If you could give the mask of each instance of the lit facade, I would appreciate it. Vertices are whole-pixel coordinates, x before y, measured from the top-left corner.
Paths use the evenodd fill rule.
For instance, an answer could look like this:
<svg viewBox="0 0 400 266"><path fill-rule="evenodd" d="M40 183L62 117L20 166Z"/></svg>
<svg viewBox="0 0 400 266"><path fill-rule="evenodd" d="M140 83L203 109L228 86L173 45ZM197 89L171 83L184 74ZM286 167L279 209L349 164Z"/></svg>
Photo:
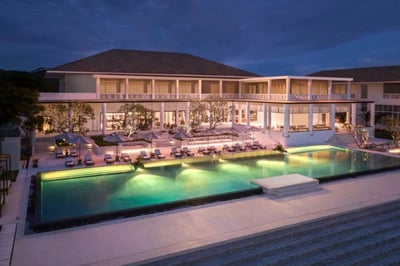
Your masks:
<svg viewBox="0 0 400 266"><path fill-rule="evenodd" d="M268 139L272 142L279 143L289 146L324 143L347 123L356 124L359 109L361 105L374 112L374 102L368 99L354 99L352 92L352 78L334 77L291 76L263 77L233 68L225 69L226 66L210 61L198 62L199 67L195 68L197 62L182 64L186 55L172 54L177 57L178 70L168 71L168 63L156 73L148 73L135 69L130 72L119 69L93 69L93 63L88 62L86 71L84 59L49 70L46 77L58 80L58 85L55 91L41 93L39 101L44 104L80 102L90 103L95 111L95 118L86 125L90 131L105 133L107 131L120 129L125 114L118 112L121 105L128 103L139 103L155 113L150 127L166 131L171 125L188 127L190 123L190 103L212 96L229 101L232 111L224 116L223 126L229 127L239 125L248 128L260 129L259 137ZM99 65L104 64L95 56L90 58ZM107 60L113 60L112 56L117 56L121 54L107 54ZM162 65L164 52L159 57ZM122 65L131 63L118 61ZM215 74L209 72L215 67ZM145 57L141 62L146 66ZM184 73L186 65L189 73ZM375 124L370 120L369 127Z"/></svg>

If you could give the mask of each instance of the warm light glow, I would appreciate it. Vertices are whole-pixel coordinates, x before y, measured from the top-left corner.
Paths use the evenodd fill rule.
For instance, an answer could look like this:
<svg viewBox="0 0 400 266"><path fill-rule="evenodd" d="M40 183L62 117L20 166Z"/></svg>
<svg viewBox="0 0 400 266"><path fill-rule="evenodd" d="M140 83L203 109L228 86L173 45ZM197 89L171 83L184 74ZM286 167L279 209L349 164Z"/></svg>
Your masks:
<svg viewBox="0 0 400 266"><path fill-rule="evenodd" d="M314 145L314 146L296 147L291 148L287 148L287 152L290 153L297 153L310 151L314 151L325 150L334 148L340 150L346 150L346 149L338 147L336 147L328 145Z"/></svg>
<svg viewBox="0 0 400 266"><path fill-rule="evenodd" d="M282 161L270 160L257 160L257 165L266 166L270 166L272 167L277 166L281 167L285 165L285 161L281 160Z"/></svg>
<svg viewBox="0 0 400 266"><path fill-rule="evenodd" d="M113 174L120 173L133 172L134 170L133 166L128 164L123 164L119 165L106 166L96 167L84 168L74 169L60 170L56 171L42 172L41 175L41 181L48 181L60 179L64 179L77 178L93 176L102 175Z"/></svg>

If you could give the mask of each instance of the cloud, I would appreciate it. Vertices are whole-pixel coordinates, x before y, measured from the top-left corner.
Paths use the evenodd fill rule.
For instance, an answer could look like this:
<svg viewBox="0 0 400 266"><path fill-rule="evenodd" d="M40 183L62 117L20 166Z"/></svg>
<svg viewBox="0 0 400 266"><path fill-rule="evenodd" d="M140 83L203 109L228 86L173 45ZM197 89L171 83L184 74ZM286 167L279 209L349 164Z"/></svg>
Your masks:
<svg viewBox="0 0 400 266"><path fill-rule="evenodd" d="M5 0L0 11L0 24L2 28L0 47L0 68L18 68L27 70L42 66L54 66L105 50L115 48L187 52L213 60L234 65L258 73L268 73L273 62L272 72L289 71L299 72L306 64L297 67L293 65L309 58L318 61L320 65L333 65L328 60L338 61L338 65L345 61L339 57L352 57L359 53L361 58L374 58L361 53L364 49L357 49L356 45L361 45L363 41L377 40L374 36L381 36L385 41L375 45L381 47L392 47L390 35L400 30L400 19L397 14L400 4L397 0L376 1L370 0L330 0L324 1L302 0L261 1L253 0L216 1L212 0L157 0L147 1L99 0L37 1L19 0ZM375 55L398 60L390 54L394 50L388 50ZM336 51L343 53L337 58L329 56Z"/></svg>

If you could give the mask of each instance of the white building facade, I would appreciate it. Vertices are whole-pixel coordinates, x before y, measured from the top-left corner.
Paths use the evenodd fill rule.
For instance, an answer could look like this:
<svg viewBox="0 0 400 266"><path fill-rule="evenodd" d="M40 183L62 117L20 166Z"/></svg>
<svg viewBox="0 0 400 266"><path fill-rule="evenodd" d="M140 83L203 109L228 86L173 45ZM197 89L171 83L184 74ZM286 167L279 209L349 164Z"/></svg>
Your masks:
<svg viewBox="0 0 400 266"><path fill-rule="evenodd" d="M275 143L280 143L286 146L294 146L325 143L347 124L357 125L358 111L363 107L374 112L375 106L372 98L363 99L355 98L352 92L352 78L346 77L283 76L275 77L264 77L207 60L183 54L148 52L123 50L113 50L47 70L47 77L58 80L58 85L54 92L41 92L39 101L44 104L83 102L88 103L94 108L95 118L86 125L91 131L104 133L111 130L119 130L125 114L118 111L123 104L130 103L141 104L154 113L150 127L165 130L172 125L186 127L190 126L190 107L192 103L211 96L228 101L232 108L231 112L225 115L223 125L227 127L239 125L249 129L256 129L260 137L264 137ZM369 121L368 126L373 127L375 121Z"/></svg>

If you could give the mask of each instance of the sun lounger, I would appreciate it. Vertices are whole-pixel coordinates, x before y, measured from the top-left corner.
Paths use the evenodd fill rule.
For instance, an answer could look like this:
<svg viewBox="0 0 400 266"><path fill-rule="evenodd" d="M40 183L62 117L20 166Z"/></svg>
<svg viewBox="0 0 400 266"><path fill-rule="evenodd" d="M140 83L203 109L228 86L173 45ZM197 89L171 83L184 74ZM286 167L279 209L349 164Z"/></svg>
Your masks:
<svg viewBox="0 0 400 266"><path fill-rule="evenodd" d="M125 162L130 162L131 160L130 156L126 153L121 153L121 155L120 159L124 161Z"/></svg>
<svg viewBox="0 0 400 266"><path fill-rule="evenodd" d="M151 158L147 153L146 151L140 151L140 157L144 160L150 160Z"/></svg>
<svg viewBox="0 0 400 266"><path fill-rule="evenodd" d="M71 167L75 166L75 163L71 157L66 157L65 160L65 166L67 167Z"/></svg>
<svg viewBox="0 0 400 266"><path fill-rule="evenodd" d="M70 148L69 156L72 157L78 157L78 153L76 149L77 148L72 148L71 150Z"/></svg>
<svg viewBox="0 0 400 266"><path fill-rule="evenodd" d="M155 149L154 152L155 157L158 159L164 159L165 158L165 154L164 156L159 149Z"/></svg>
<svg viewBox="0 0 400 266"><path fill-rule="evenodd" d="M111 164L115 162L115 161L111 154L105 154L104 156L104 160L107 164Z"/></svg>
<svg viewBox="0 0 400 266"><path fill-rule="evenodd" d="M191 150L187 147L183 147L183 150L182 151L184 155L189 156L194 156L194 153L190 151Z"/></svg>
<svg viewBox="0 0 400 266"><path fill-rule="evenodd" d="M84 156L84 164L88 166L90 165L94 165L94 162L91 155L89 154L88 154Z"/></svg>
<svg viewBox="0 0 400 266"><path fill-rule="evenodd" d="M56 158L64 158L65 156L64 152L63 151L58 149L55 154Z"/></svg>
<svg viewBox="0 0 400 266"><path fill-rule="evenodd" d="M176 147L172 147L171 149L171 153L170 154L175 157L178 158L182 157L184 155L179 151L178 151Z"/></svg>

